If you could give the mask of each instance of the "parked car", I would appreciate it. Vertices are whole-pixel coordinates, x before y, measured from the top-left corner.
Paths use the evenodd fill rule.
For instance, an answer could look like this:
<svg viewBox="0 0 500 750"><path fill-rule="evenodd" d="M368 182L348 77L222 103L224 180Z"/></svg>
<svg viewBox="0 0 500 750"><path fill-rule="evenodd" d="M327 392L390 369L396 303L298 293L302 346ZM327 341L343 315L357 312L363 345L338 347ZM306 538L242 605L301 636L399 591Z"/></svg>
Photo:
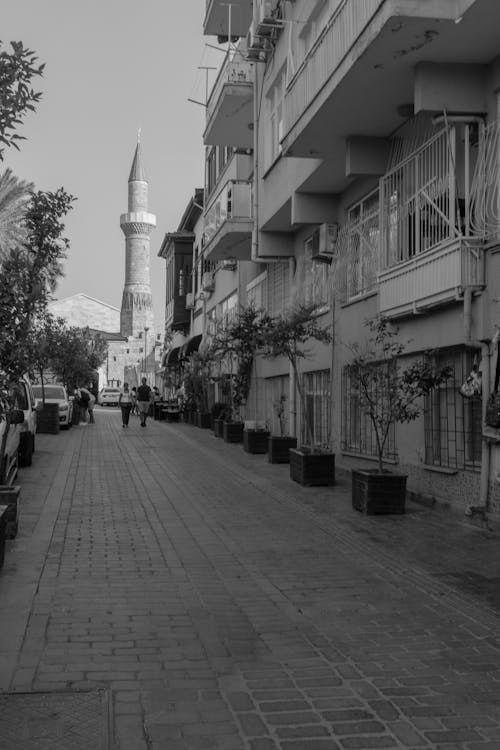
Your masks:
<svg viewBox="0 0 500 750"><path fill-rule="evenodd" d="M120 389L115 387L105 387L101 389L98 395L98 401L99 405L107 405L111 406L115 405L118 406L119 401Z"/></svg>
<svg viewBox="0 0 500 750"><path fill-rule="evenodd" d="M24 376L17 383L12 386L13 402L14 407L23 411L24 419L20 427L19 456L19 466L30 466L32 463L32 455L35 449L35 436L37 429L37 413L36 402L32 386L28 378Z"/></svg>
<svg viewBox="0 0 500 750"><path fill-rule="evenodd" d="M7 434L5 447L3 453L0 457L1 466L3 470L3 484L12 485L17 475L19 446L21 431L21 425L24 420L24 414L22 410L16 409L10 410L10 425ZM0 417L0 446L2 446L7 426L7 422L5 417Z"/></svg>
<svg viewBox="0 0 500 750"><path fill-rule="evenodd" d="M65 385L50 383L43 386L45 393L45 403L57 403L59 407L59 419L60 429L67 429L72 425L73 401L69 398ZM41 383L33 386L33 391L37 406L37 408L41 408L43 402L42 387Z"/></svg>

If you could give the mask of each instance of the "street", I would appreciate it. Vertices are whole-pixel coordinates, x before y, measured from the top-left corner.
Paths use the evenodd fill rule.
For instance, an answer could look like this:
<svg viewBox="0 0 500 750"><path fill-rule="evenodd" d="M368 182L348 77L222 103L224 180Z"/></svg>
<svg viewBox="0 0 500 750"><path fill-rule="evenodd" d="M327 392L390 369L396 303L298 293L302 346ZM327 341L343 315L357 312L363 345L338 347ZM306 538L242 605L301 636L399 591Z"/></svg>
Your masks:
<svg viewBox="0 0 500 750"><path fill-rule="evenodd" d="M49 698L106 695L109 725L93 745L83 726L79 740L68 740L62 728L43 727L44 736L57 736L50 748L109 747L119 750L190 750L198 747L225 750L324 750L364 748L427 748L500 749L500 532L472 526L457 517L411 503L405 516L364 517L351 509L349 478L340 476L334 488L304 488L290 481L288 466L268 464L267 456L246 454L240 445L226 444L206 429L149 420L144 430L134 415L125 431L118 410L98 408L95 425L77 426L58 435L38 435L32 467L19 470L21 517L18 537L7 544L5 565L0 574L0 689L14 701L12 694L52 694ZM30 749L43 733L36 720L17 717L20 729L12 730L0 717L0 747Z"/></svg>

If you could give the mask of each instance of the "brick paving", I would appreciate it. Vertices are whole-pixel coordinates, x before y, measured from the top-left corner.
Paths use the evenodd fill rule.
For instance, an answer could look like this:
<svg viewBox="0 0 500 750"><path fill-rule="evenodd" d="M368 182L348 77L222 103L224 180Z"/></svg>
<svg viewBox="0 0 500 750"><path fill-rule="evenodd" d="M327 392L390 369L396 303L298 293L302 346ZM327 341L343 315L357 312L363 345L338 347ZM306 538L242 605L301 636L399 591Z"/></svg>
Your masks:
<svg viewBox="0 0 500 750"><path fill-rule="evenodd" d="M123 431L117 410L97 410L95 426L77 427L57 436L39 435L32 468L21 469L22 511L19 537L8 545L5 567L0 575L0 691L9 692L109 689L112 693L115 750L347 750L359 748L429 748L487 750L500 749L500 532L468 526L456 518L412 504L404 517L362 517L350 508L349 482L343 477L331 488L303 488L290 481L287 466L267 464L266 457L246 454L239 445L225 444L206 429L150 421L144 431L132 417L130 429Z"/></svg>

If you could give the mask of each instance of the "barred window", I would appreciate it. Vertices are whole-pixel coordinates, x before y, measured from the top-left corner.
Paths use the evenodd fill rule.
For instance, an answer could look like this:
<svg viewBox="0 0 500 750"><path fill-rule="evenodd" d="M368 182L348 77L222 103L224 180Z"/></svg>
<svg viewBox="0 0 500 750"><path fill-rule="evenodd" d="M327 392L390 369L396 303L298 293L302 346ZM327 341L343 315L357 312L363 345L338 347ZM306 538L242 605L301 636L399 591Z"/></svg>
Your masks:
<svg viewBox="0 0 500 750"><path fill-rule="evenodd" d="M480 363L480 350L456 348L440 351L432 357L435 367L451 366L452 376L426 397L424 414L425 432L425 459L427 464L449 468L468 470L479 470L481 462L482 421L482 396L467 398L461 396L459 388L471 371L474 364Z"/></svg>
<svg viewBox="0 0 500 750"><path fill-rule="evenodd" d="M344 367L342 375L342 449L347 452L351 452L374 457L378 455L376 436L372 422L366 408L361 404L359 390L359 378L357 368L349 365ZM393 423L390 428L387 440L384 447L384 458L389 459L395 459L397 454L395 447L395 424Z"/></svg>
<svg viewBox="0 0 500 750"><path fill-rule="evenodd" d="M313 436L313 444L317 446L329 447L330 441L330 370L324 370L306 373L302 377L302 385L305 397L306 414L301 416L301 438L303 444L309 444L308 422Z"/></svg>
<svg viewBox="0 0 500 750"><path fill-rule="evenodd" d="M270 426L270 430L273 435L280 435L283 428L283 435L290 435L289 412L290 407L289 400L289 375L266 378L265 383L265 400L266 404L265 413Z"/></svg>

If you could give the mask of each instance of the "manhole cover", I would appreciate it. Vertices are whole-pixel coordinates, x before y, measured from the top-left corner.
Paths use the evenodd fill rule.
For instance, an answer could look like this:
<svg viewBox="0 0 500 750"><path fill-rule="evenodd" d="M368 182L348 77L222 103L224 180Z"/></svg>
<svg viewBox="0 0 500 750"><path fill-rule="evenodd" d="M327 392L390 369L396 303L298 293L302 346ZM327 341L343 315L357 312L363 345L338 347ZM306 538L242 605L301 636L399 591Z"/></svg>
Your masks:
<svg viewBox="0 0 500 750"><path fill-rule="evenodd" d="M26 693L0 694L0 747L4 750L88 750L108 750L110 735L110 704L107 691L76 692Z"/></svg>

